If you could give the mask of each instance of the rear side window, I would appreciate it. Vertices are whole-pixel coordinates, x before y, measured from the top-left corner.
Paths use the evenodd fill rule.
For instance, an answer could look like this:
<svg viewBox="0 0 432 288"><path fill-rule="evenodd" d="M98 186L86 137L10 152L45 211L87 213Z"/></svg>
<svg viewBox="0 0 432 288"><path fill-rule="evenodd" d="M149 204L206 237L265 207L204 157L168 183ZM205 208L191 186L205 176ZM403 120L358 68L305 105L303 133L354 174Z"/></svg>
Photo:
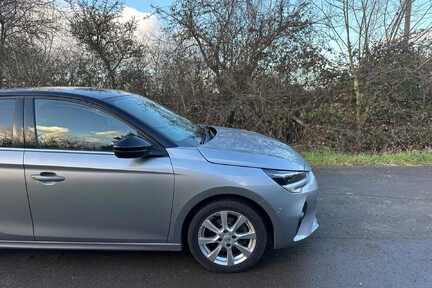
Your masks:
<svg viewBox="0 0 432 288"><path fill-rule="evenodd" d="M0 147L10 147L12 146L13 126L13 122L15 106L15 99L0 99Z"/></svg>
<svg viewBox="0 0 432 288"><path fill-rule="evenodd" d="M125 137L132 135L136 135L137 131L112 116L105 113L97 109L84 105L67 101L55 100L36 99L35 104L35 115L37 140L40 148L49 149L83 150L92 151L112 151L115 143Z"/></svg>

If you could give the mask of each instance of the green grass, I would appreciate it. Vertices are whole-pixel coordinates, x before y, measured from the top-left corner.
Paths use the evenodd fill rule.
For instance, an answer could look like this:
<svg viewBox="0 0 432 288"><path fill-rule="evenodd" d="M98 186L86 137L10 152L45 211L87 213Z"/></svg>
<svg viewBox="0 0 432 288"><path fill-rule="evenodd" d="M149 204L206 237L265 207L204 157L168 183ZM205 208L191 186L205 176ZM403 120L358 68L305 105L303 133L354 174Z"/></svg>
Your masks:
<svg viewBox="0 0 432 288"><path fill-rule="evenodd" d="M432 152L422 152L418 151L394 153L376 154L365 154L367 153L351 154L338 152L328 149L322 149L314 151L300 151L300 154L313 166L370 166L393 165L409 166L422 165L432 165Z"/></svg>

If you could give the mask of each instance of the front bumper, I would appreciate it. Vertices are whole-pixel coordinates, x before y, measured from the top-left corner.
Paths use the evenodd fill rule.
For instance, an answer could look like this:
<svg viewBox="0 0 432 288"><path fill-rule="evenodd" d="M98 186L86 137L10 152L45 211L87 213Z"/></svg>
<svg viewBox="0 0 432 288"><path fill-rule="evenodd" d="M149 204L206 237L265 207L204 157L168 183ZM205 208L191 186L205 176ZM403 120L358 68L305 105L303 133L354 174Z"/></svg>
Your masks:
<svg viewBox="0 0 432 288"><path fill-rule="evenodd" d="M281 187L282 190L275 196L269 199L264 200L266 205L265 206L269 205L275 212L272 218L274 235L274 249L284 248L306 238L312 234L318 227L316 216L316 205L318 193L318 186L315 178L312 172L308 172L308 176L309 180L307 185L304 186L301 193L290 193Z"/></svg>

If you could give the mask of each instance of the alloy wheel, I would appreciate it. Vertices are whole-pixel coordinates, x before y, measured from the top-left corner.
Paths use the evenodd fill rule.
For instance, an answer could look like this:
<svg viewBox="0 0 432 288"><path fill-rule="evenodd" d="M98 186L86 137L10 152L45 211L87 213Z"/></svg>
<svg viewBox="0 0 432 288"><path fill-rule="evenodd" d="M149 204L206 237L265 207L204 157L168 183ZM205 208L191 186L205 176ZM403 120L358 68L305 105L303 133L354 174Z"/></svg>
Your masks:
<svg viewBox="0 0 432 288"><path fill-rule="evenodd" d="M210 261L218 265L228 266L237 265L248 259L252 254L256 247L256 229L250 220L240 213L228 210L223 210L212 214L203 221L198 232L198 241L199 247L204 256Z"/></svg>

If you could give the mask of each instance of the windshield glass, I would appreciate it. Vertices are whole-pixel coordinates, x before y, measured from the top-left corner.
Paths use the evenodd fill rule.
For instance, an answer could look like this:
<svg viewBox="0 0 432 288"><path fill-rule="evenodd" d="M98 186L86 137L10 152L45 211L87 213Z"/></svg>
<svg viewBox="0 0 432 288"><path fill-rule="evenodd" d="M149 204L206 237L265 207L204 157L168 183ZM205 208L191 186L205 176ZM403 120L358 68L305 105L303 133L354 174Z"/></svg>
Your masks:
<svg viewBox="0 0 432 288"><path fill-rule="evenodd" d="M128 112L133 116L137 118L141 121L159 132L180 146L195 146L199 145L202 136L200 127L194 124L190 121L165 108L159 104L139 95L127 95L129 96L111 98L108 102L121 109Z"/></svg>

